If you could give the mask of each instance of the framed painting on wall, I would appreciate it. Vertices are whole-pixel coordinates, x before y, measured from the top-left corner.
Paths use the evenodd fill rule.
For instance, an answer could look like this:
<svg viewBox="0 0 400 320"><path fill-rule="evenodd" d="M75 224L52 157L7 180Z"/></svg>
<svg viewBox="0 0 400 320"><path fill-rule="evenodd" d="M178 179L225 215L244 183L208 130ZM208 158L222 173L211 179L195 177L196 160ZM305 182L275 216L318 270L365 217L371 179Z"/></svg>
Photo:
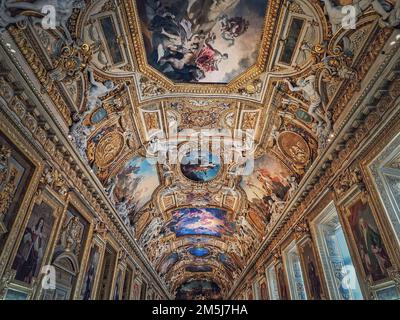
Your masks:
<svg viewBox="0 0 400 320"><path fill-rule="evenodd" d="M14 222L30 181L35 168L33 164L10 142L0 133L0 253L1 253Z"/></svg>
<svg viewBox="0 0 400 320"><path fill-rule="evenodd" d="M82 286L81 293L81 300L90 300L93 294L96 276L97 275L100 263L100 257L101 255L99 246L97 244L93 244L90 251L89 258Z"/></svg>
<svg viewBox="0 0 400 320"><path fill-rule="evenodd" d="M36 203L34 205L27 225L24 232L11 268L16 271L15 280L25 283L29 285L32 284L33 279L37 277L40 271L50 241L55 219L55 209L43 200L40 204Z"/></svg>
<svg viewBox="0 0 400 320"><path fill-rule="evenodd" d="M392 259L388 250L383 233L381 231L371 206L370 198L366 192L358 192L353 190L342 205L344 214L345 229L353 251L363 279L367 279L365 285L367 291L374 291L379 289L381 293L384 289L393 285L393 281L390 274L393 267Z"/></svg>
<svg viewBox="0 0 400 320"><path fill-rule="evenodd" d="M139 300L140 298L140 292L141 284L139 280L137 279L135 279L133 284L132 287L132 299L135 300Z"/></svg>
<svg viewBox="0 0 400 320"><path fill-rule="evenodd" d="M262 280L261 284L260 285L261 296L261 300L268 300L268 292L267 285L265 280Z"/></svg>
<svg viewBox="0 0 400 320"><path fill-rule="evenodd" d="M322 300L326 299L324 292L323 279L319 270L318 265L314 251L312 240L308 236L304 240L299 243L299 251L304 272L305 283L307 290L309 300Z"/></svg>
<svg viewBox="0 0 400 320"><path fill-rule="evenodd" d="M288 288L286 282L284 268L282 263L278 263L275 267L276 269L276 273L278 285L280 300L289 300L289 295Z"/></svg>

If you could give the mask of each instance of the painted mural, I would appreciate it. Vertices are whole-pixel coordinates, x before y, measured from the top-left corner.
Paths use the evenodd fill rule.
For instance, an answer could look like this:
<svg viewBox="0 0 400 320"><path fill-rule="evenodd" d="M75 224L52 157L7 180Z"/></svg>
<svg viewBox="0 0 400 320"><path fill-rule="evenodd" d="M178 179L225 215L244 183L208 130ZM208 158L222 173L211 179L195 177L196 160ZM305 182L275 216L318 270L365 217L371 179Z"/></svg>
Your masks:
<svg viewBox="0 0 400 320"><path fill-rule="evenodd" d="M213 180L218 174L221 168L220 158L210 153L191 152L182 158L181 163L181 170L184 176L193 181L198 182L207 182Z"/></svg>
<svg viewBox="0 0 400 320"><path fill-rule="evenodd" d="M228 270L232 272L234 271L236 267L234 263L230 257L227 254L223 253L219 253L217 257L218 261L222 263Z"/></svg>
<svg viewBox="0 0 400 320"><path fill-rule="evenodd" d="M213 236L220 237L224 235L232 234L234 228L233 224L227 221L227 212L224 210L216 208L182 208L174 211L172 214L173 218L169 225L170 230L176 234L176 236L199 235Z"/></svg>
<svg viewBox="0 0 400 320"><path fill-rule="evenodd" d="M126 212L132 214L136 213L150 200L153 193L159 185L159 178L157 172L156 166L144 158L142 157L135 157L129 161L121 172L115 177L115 185L112 196L113 201L117 204L117 208L119 212Z"/></svg>
<svg viewBox="0 0 400 320"><path fill-rule="evenodd" d="M190 254L196 257L200 257L199 258L207 256L210 254L210 250L206 248L198 247L193 247L188 250Z"/></svg>
<svg viewBox="0 0 400 320"><path fill-rule="evenodd" d="M162 276L166 274L179 260L179 255L176 253L172 253L166 257L162 262L159 268L159 274Z"/></svg>
<svg viewBox="0 0 400 320"><path fill-rule="evenodd" d="M10 143L0 134L0 218L0 252L1 252L9 234L9 232L14 222L28 185L34 169L31 163Z"/></svg>
<svg viewBox="0 0 400 320"><path fill-rule="evenodd" d="M366 275L371 277L375 281L383 280L388 277L388 270L392 265L386 249L374 218L370 207L368 203L364 202L360 199L351 205L349 209L350 213L348 219L351 229L362 263Z"/></svg>
<svg viewBox="0 0 400 320"><path fill-rule="evenodd" d="M218 285L214 282L202 280L194 280L185 283L177 289L176 298L178 300L217 300L221 299L221 291Z"/></svg>
<svg viewBox="0 0 400 320"><path fill-rule="evenodd" d="M148 62L153 67L173 81L184 82L227 83L242 73L256 62L262 37L264 18L268 1L264 0L165 0L158 1L151 0L137 1L143 32L143 36Z"/></svg>
<svg viewBox="0 0 400 320"><path fill-rule="evenodd" d="M188 265L185 270L188 272L198 273L207 272L212 272L212 267L203 265Z"/></svg>
<svg viewBox="0 0 400 320"><path fill-rule="evenodd" d="M305 279L308 283L309 292L308 293L308 298L312 300L322 300L324 295L323 292L322 284L318 269L317 268L317 262L314 254L312 245L311 241L306 241L308 242L301 246L301 253L305 269L304 272L306 275Z"/></svg>
<svg viewBox="0 0 400 320"><path fill-rule="evenodd" d="M255 161L253 174L247 176L243 176L241 183L241 187L245 190L249 200L254 203L258 204L262 207L266 205L271 194L275 194L280 200L285 200L287 193L290 188L289 180L292 174L288 167L287 167L277 158L273 155L268 153Z"/></svg>
<svg viewBox="0 0 400 320"><path fill-rule="evenodd" d="M47 248L50 238L54 222L53 210L50 206L43 202L41 205L35 204L27 226L25 230L12 267L16 272L15 279L24 283L31 284L33 279L38 276Z"/></svg>
<svg viewBox="0 0 400 320"><path fill-rule="evenodd" d="M81 299L84 300L90 300L92 295L94 282L99 263L100 257L99 247L95 244L91 249L89 257L89 260L87 268L86 273L82 287L81 294Z"/></svg>

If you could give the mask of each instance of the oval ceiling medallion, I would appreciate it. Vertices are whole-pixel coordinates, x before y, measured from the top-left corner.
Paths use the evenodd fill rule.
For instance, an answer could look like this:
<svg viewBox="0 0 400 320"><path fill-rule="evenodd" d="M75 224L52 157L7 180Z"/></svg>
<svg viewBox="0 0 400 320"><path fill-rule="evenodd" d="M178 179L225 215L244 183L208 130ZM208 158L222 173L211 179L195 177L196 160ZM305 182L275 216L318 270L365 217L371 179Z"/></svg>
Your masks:
<svg viewBox="0 0 400 320"><path fill-rule="evenodd" d="M204 153L195 151L191 151L184 156L181 161L181 170L183 175L187 178L193 181L198 182L208 182L216 178L221 168L221 163L220 158L216 156L209 152Z"/></svg>
<svg viewBox="0 0 400 320"><path fill-rule="evenodd" d="M304 138L298 134L293 132L286 131L286 132L281 133L278 139L279 148L281 149L283 153L293 161L298 164L304 165L308 163L310 159L310 150L308 145Z"/></svg>
<svg viewBox="0 0 400 320"><path fill-rule="evenodd" d="M124 137L121 133L115 132L111 132L102 138L99 143L96 149L95 157L95 161L96 165L100 168L104 168L109 166L118 156L122 151L124 147Z"/></svg>
<svg viewBox="0 0 400 320"><path fill-rule="evenodd" d="M190 254L196 257L204 257L209 255L210 251L209 249L201 247L193 247L188 250Z"/></svg>

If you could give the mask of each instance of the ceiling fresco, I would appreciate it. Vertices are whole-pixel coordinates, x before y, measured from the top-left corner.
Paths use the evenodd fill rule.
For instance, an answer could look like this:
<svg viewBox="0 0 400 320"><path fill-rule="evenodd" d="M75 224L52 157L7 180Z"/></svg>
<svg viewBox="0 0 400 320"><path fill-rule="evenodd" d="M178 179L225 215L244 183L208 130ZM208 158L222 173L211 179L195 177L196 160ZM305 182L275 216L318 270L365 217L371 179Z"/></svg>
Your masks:
<svg viewBox="0 0 400 320"><path fill-rule="evenodd" d="M34 34L32 48L41 48L41 54L34 57L51 66L44 84L57 98L58 117L77 152L97 177L113 207L115 215L120 216L128 231L172 293L179 299L218 298L225 296L246 267L264 239L276 228L289 203L295 200L303 181L316 159L323 156L336 132L343 108L333 104L348 97L338 94L340 88L350 87L361 55L379 28L375 23L374 9L360 16L359 27L355 30L335 29L326 1L291 0L282 5L276 0L144 0L138 1L84 0L84 8L70 8L68 28L49 31L31 23L32 10L27 12L22 8L4 11L0 25L6 26L17 45L28 46L25 33ZM16 16L26 22L22 29L15 27ZM32 58L34 49L25 49L26 55Z"/></svg>
<svg viewBox="0 0 400 320"><path fill-rule="evenodd" d="M267 6L268 0L180 0L176 1L164 0L160 1L150 0L137 2L147 60L151 66L172 81L184 82L228 83L255 63L260 49L264 20L264 16Z"/></svg>
<svg viewBox="0 0 400 320"><path fill-rule="evenodd" d="M223 235L232 234L233 230L233 224L227 221L227 211L217 208L182 208L172 212L172 220L169 226L170 230L175 233L177 237L189 235L200 235L220 237Z"/></svg>

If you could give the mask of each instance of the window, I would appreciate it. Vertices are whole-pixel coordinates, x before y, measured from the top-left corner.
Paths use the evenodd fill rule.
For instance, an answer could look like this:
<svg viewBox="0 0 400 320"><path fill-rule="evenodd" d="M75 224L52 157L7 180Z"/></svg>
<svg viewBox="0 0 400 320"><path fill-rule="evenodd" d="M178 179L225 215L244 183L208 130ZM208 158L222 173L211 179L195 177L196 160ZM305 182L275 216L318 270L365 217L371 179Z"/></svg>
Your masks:
<svg viewBox="0 0 400 320"><path fill-rule="evenodd" d="M275 270L275 268L273 264L267 268L266 273L267 273L268 285L269 297L270 295L271 300L279 300L279 293L277 284L277 280Z"/></svg>
<svg viewBox="0 0 400 320"><path fill-rule="evenodd" d="M295 242L294 242L288 246L284 253L284 261L286 268L287 274L289 281L289 287L291 296L293 300L305 300L307 299L303 277L301 267L300 256L299 258L297 247Z"/></svg>
<svg viewBox="0 0 400 320"><path fill-rule="evenodd" d="M318 251L320 255L329 292L331 299L342 300L361 300L363 298L359 284L353 264L339 219L334 203L332 202L311 225L317 243Z"/></svg>
<svg viewBox="0 0 400 320"><path fill-rule="evenodd" d="M374 181L375 186L384 207L397 237L397 242L400 243L400 133L381 153L378 157L374 159L372 163L369 164L369 171Z"/></svg>

